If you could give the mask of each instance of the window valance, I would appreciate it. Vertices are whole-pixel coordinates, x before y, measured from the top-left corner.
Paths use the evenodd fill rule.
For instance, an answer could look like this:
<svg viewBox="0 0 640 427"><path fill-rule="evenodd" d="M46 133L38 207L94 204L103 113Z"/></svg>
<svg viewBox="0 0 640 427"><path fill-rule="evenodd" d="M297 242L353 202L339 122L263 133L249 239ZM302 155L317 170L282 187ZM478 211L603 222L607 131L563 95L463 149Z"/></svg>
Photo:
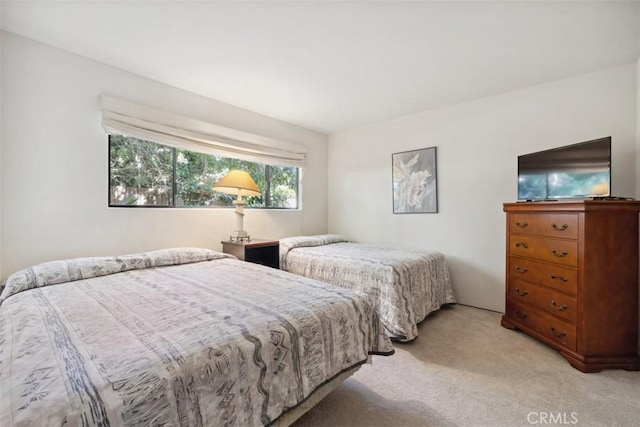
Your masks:
<svg viewBox="0 0 640 427"><path fill-rule="evenodd" d="M174 147L192 151L272 165L300 167L305 165L307 148L301 145L249 133L145 106L101 94L102 116L102 126L108 134L121 134L155 142Z"/></svg>

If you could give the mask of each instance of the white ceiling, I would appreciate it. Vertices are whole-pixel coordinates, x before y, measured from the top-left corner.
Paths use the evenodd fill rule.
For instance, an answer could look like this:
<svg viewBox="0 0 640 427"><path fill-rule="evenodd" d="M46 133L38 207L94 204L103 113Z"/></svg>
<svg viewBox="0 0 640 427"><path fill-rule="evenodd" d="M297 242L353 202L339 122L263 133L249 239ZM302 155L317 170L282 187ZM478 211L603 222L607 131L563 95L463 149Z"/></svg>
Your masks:
<svg viewBox="0 0 640 427"><path fill-rule="evenodd" d="M636 62L638 58L638 2L561 2L543 1L521 2L425 2L375 1L363 2L306 1L289 2L85 1L2 1L1 24L4 29L114 66L177 87L311 129L327 133L475 99L601 69Z"/></svg>

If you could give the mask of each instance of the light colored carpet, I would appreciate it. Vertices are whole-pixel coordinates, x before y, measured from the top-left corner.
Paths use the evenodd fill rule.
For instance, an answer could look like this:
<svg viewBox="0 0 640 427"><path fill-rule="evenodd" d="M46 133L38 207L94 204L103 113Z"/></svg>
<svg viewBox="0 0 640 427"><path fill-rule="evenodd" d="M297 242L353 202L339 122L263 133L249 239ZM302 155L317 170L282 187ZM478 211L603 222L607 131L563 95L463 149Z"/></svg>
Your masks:
<svg viewBox="0 0 640 427"><path fill-rule="evenodd" d="M293 427L324 426L486 426L575 425L580 426L640 426L640 373L621 370L605 370L599 373L584 374L571 367L559 353L523 333L500 327L501 314L466 306L446 307L431 315L420 325L418 340L408 344L395 344L396 354L390 357L373 356L373 365L366 365L295 423Z"/></svg>

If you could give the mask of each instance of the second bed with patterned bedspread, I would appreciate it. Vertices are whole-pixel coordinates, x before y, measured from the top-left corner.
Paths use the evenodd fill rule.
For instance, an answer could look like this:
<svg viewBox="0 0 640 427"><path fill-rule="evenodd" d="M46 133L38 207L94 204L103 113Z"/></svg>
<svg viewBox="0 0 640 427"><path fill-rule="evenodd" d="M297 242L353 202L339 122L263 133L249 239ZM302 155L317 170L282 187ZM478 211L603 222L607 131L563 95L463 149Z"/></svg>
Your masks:
<svg viewBox="0 0 640 427"><path fill-rule="evenodd" d="M349 242L339 235L325 235L288 237L280 240L280 265L283 270L350 289L370 297L386 329L396 341L411 341L419 335L417 325L430 313L438 309L443 305L455 302L450 276L444 255L434 251L415 251Z"/></svg>

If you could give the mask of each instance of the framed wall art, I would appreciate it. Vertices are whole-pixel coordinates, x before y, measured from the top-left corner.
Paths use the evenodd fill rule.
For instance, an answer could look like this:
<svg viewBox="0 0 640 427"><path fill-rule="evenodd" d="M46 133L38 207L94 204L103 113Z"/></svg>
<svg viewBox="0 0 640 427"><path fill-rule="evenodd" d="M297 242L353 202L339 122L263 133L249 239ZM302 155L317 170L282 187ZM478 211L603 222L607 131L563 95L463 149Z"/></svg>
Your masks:
<svg viewBox="0 0 640 427"><path fill-rule="evenodd" d="M415 150L392 154L393 214L414 213L438 213L437 198L437 166L436 147Z"/></svg>

